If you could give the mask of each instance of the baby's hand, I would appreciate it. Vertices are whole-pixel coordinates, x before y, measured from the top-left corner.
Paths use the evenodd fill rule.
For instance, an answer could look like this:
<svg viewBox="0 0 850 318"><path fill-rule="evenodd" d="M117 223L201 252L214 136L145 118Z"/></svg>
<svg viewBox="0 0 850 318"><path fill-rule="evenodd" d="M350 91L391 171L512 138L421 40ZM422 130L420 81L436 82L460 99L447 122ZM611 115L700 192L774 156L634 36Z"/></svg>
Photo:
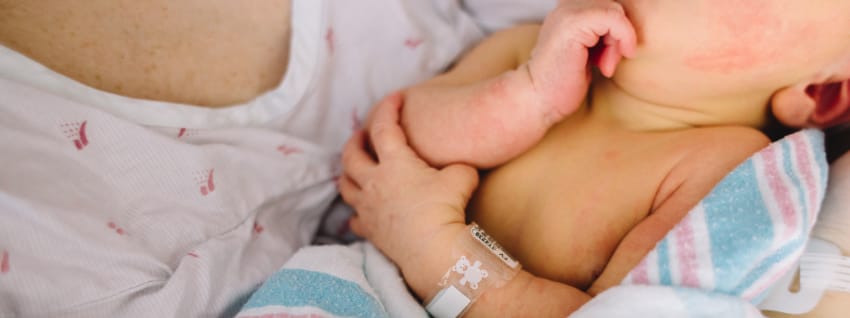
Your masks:
<svg viewBox="0 0 850 318"><path fill-rule="evenodd" d="M613 0L562 0L557 8L548 15L543 24L531 59L527 65L536 91L549 120L556 122L575 111L582 102L589 87L590 77L589 67L593 64L599 67L602 74L608 77L613 75L618 64L622 57L632 57L636 49L636 34L621 5Z"/></svg>

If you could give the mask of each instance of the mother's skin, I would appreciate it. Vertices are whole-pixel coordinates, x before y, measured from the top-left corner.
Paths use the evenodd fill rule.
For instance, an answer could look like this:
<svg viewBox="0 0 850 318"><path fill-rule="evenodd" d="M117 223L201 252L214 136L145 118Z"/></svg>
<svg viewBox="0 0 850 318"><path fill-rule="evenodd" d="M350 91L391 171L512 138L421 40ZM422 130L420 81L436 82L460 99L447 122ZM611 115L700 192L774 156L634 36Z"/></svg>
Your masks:
<svg viewBox="0 0 850 318"><path fill-rule="evenodd" d="M290 29L290 0L262 0L240 1L218 0L144 0L93 0L77 1L55 0L0 0L0 43L19 52L60 73L94 88L131 97L212 107L231 105L247 101L277 86L283 78L288 60Z"/></svg>

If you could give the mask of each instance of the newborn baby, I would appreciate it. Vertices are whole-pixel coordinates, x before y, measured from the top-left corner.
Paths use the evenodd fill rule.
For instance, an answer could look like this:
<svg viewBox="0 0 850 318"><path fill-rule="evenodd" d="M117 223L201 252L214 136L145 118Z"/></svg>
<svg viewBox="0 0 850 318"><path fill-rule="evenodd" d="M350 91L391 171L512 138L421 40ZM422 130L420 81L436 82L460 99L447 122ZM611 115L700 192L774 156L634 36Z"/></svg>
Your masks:
<svg viewBox="0 0 850 318"><path fill-rule="evenodd" d="M468 313L485 316L517 315L531 308L541 316L569 314L593 296L618 283L726 174L771 141L761 130L770 122L769 102L778 93L773 115L785 123L829 125L844 112L833 104L812 102L806 87L850 78L850 21L842 16L850 11L850 1L679 1L563 1L542 26L528 25L495 34L475 48L449 72L395 96L378 106L369 138L378 160L365 153L366 135L354 135L343 157L346 173L339 183L343 197L358 210L351 228L369 239L398 265L411 289L427 302L437 292L436 283L452 262L450 247L467 220L475 221L521 262L525 269L502 288L487 291ZM429 164L446 168L431 170L397 142L401 134L388 124L403 97L400 121L411 147ZM590 83L586 65L598 65L601 74ZM485 169L477 191L474 170L457 162Z"/></svg>

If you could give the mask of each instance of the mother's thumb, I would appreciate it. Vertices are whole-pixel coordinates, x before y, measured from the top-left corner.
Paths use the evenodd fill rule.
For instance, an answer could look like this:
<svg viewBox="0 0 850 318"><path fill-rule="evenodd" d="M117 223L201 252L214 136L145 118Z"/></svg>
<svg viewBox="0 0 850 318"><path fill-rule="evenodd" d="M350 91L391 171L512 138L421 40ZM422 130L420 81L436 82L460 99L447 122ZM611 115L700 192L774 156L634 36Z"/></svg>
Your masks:
<svg viewBox="0 0 850 318"><path fill-rule="evenodd" d="M453 164L446 167L442 170L446 182L451 185L456 186L469 195L473 192L478 185L479 179L477 170L470 166L462 164Z"/></svg>

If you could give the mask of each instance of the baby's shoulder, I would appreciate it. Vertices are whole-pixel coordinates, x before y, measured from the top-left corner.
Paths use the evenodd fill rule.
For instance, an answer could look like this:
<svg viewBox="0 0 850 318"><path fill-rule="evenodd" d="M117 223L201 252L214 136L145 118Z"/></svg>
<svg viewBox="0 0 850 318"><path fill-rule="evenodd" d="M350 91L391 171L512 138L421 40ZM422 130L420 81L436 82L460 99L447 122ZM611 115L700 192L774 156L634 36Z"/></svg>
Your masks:
<svg viewBox="0 0 850 318"><path fill-rule="evenodd" d="M670 202L666 200L674 196L681 197L672 202L677 202L685 207L690 208L703 197L721 180L739 165L756 153L770 144L770 139L763 133L755 129L744 127L711 127L691 129L676 134L676 158L660 187L656 202Z"/></svg>
<svg viewBox="0 0 850 318"><path fill-rule="evenodd" d="M745 160L770 144L770 139L762 132L754 128L739 126L720 126L692 129L682 136L682 142L686 144L686 151L682 158L684 164L689 162L698 163L704 163L716 165L725 162L733 161L737 164Z"/></svg>

